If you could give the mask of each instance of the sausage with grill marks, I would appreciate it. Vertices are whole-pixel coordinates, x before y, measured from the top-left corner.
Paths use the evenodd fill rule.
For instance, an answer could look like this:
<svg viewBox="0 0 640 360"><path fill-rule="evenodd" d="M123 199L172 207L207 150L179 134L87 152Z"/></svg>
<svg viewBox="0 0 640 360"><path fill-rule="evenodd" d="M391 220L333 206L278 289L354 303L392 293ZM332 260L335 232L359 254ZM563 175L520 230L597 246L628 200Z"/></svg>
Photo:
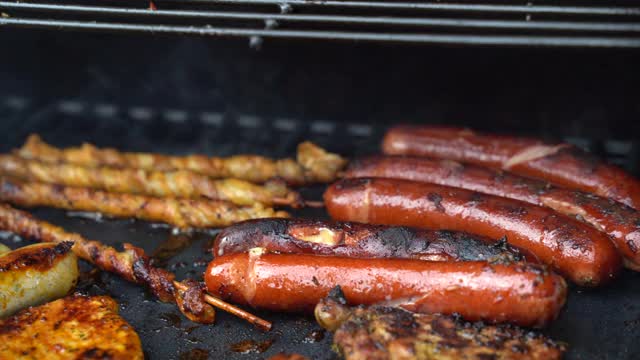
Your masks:
<svg viewBox="0 0 640 360"><path fill-rule="evenodd" d="M245 221L225 228L216 237L213 246L213 256L219 256L244 252L257 247L263 248L270 252L285 253L301 253L359 258L408 258L435 261L479 261L483 260L503 263L519 261L523 259L520 251L503 242L496 243L491 239L460 232L428 230L404 227L394 227L357 223L333 222L304 219L285 219L272 218Z"/></svg>
<svg viewBox="0 0 640 360"><path fill-rule="evenodd" d="M575 217L608 234L624 258L625 266L640 272L640 213L634 209L618 202L588 193L555 187L545 182L473 165L462 164L448 160L440 160L421 157L397 156L373 156L352 161L343 175L348 178L365 177L380 177L412 180L462 188L487 194L505 197L551 208L563 214Z"/></svg>
<svg viewBox="0 0 640 360"><path fill-rule="evenodd" d="M383 153L393 155L408 155L425 156L471 163L506 170L520 175L542 179L563 187L589 192L617 201L640 210L640 182L620 168L606 163L592 155L572 145L563 143L555 144L548 144L536 139L480 134L466 129L437 126L395 126L387 132L383 141Z"/></svg>
<svg viewBox="0 0 640 360"><path fill-rule="evenodd" d="M334 286L340 285L349 303L366 305L380 303L398 306L413 312L450 314L457 313L469 321L510 322L525 326L544 326L556 317L566 299L566 284L562 278L538 265L523 263L506 265L475 261L465 262L439 262L405 259L364 259L302 254L271 254L255 249L247 253L236 253L215 258L208 266L205 276L208 291L230 301L272 311L293 311L312 312L316 304L329 293Z"/></svg>
<svg viewBox="0 0 640 360"><path fill-rule="evenodd" d="M331 185L324 194L325 204L331 217L340 221L354 221L378 224L399 225L463 231L495 239L505 236L510 244L528 251L572 281L581 286L599 286L611 280L620 270L621 259L610 239L603 233L588 225L558 213L551 209L518 201L451 187L405 180L374 178L345 179Z"/></svg>

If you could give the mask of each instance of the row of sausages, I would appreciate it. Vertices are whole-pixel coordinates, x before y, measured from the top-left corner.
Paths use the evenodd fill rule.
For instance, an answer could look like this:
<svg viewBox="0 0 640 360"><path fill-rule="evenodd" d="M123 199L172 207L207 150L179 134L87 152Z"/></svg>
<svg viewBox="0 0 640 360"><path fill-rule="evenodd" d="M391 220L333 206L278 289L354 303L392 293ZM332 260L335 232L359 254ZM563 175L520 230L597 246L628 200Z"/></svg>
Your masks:
<svg viewBox="0 0 640 360"><path fill-rule="evenodd" d="M580 286L600 286L612 280L624 264L633 269L640 267L640 218L635 210L639 186L636 180L619 169L597 161L580 150L565 144L547 144L534 140L481 135L465 130L434 127L398 127L390 130L384 139L383 152L396 157L374 157L352 162L341 180L331 185L324 194L326 209L333 219L352 223L333 223L296 220L260 220L239 224L224 231L217 237L214 248L215 260L209 265L205 277L209 291L238 303L279 311L309 311L334 285L341 285L349 301L358 304L388 303L419 312L457 313L469 320L506 321L525 326L543 326L556 317L566 299L566 282L547 267ZM407 226L389 227L361 223Z"/></svg>

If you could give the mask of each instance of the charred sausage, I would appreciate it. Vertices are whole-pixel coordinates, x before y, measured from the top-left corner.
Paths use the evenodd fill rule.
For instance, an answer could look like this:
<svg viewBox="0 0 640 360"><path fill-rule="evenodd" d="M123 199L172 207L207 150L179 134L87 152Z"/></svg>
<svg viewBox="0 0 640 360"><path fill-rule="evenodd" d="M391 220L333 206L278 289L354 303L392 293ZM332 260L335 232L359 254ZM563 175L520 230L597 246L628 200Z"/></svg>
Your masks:
<svg viewBox="0 0 640 360"><path fill-rule="evenodd" d="M477 164L507 170L517 174L541 179L565 187L592 193L621 202L636 209L640 209L640 182L618 167L605 163L594 156L576 147L566 143L548 144L535 139L479 134L466 129L431 126L396 126L387 132L383 141L383 153L394 155L412 155L433 157Z"/></svg>
<svg viewBox="0 0 640 360"><path fill-rule="evenodd" d="M466 189L488 194L505 197L551 208L563 214L575 217L593 226L609 235L623 257L626 266L640 272L640 213L634 209L621 203L588 193L555 187L545 182L473 165L465 165L449 160L440 160L421 157L393 156L375 156L352 161L343 175L348 178L365 177L380 177L413 180Z"/></svg>
<svg viewBox="0 0 640 360"><path fill-rule="evenodd" d="M540 266L524 263L505 265L482 262L438 262L404 259L363 259L301 254L272 254L254 250L247 253L237 253L216 258L209 265L205 274L206 285L210 292L228 300L258 308L276 311L297 311L312 312L315 305L337 285L341 286L349 303L365 305L379 303L393 304L414 312L429 313L459 314L469 321L482 320L492 322L511 322L526 326L544 326L556 317L566 299L566 284L562 278Z"/></svg>
<svg viewBox="0 0 640 360"><path fill-rule="evenodd" d="M409 258L434 261L473 261L512 262L522 260L521 252L504 242L493 244L493 240L460 232L427 230L404 227L394 227L356 223L327 222L304 219L282 219L272 218L245 221L226 228L220 232L214 240L213 249L214 256L221 256L233 253L245 252L257 247L263 248L270 252L287 253L302 253L360 258Z"/></svg>
<svg viewBox="0 0 640 360"><path fill-rule="evenodd" d="M519 248L527 250L571 280L581 286L598 286L612 279L621 267L621 259L614 246L605 234L588 225L558 213L551 209L515 200L483 194L462 189L405 180L375 178L344 179L330 186L324 194L325 204L331 217L340 221L354 221L378 224L400 225L463 231L496 239L506 236L509 243Z"/></svg>

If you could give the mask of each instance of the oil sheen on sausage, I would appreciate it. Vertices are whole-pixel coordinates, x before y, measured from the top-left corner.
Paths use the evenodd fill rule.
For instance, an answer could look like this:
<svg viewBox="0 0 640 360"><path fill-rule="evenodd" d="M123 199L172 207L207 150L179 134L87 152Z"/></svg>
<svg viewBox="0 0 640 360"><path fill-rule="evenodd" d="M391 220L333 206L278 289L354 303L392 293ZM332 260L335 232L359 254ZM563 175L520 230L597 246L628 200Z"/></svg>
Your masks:
<svg viewBox="0 0 640 360"><path fill-rule="evenodd" d="M378 224L399 225L463 231L495 239L505 236L510 244L533 253L541 261L551 266L567 278L581 286L598 286L612 279L620 271L621 259L610 239L603 233L588 225L549 209L519 201L446 186L405 180L375 178L344 179L331 185L324 194L325 205L332 218L341 221L354 221Z"/></svg>
<svg viewBox="0 0 640 360"><path fill-rule="evenodd" d="M563 214L574 217L589 224L609 235L623 257L626 267L640 271L640 212L619 202L588 193L556 187L544 181L523 177L483 167L460 163L449 160L441 160L422 157L398 156L372 156L351 161L343 177L347 178L368 177L380 177L412 180L462 188L479 192L518 200L542 206L547 206Z"/></svg>
<svg viewBox="0 0 640 360"><path fill-rule="evenodd" d="M434 261L475 261L512 262L522 260L521 252L504 242L496 242L490 239L461 232L431 230L403 227L397 227L345 222L336 222L302 219L267 218L246 221L224 228L214 240L213 251L214 257L234 253L245 252L257 247L263 248L270 252L285 253L302 253L363 258L410 258Z"/></svg>
<svg viewBox="0 0 640 360"><path fill-rule="evenodd" d="M392 155L410 155L425 156L471 163L506 170L521 175L542 179L560 186L592 193L621 202L636 209L640 209L640 181L619 168L602 161L593 155L567 143L549 144L535 139L483 134L479 134L467 129L433 126L395 126L387 132L383 141L383 152Z"/></svg>
<svg viewBox="0 0 640 360"><path fill-rule="evenodd" d="M543 327L556 317L566 299L566 284L562 278L538 265L523 263L506 265L483 262L438 262L404 259L364 259L302 254L279 254L265 253L259 248L246 253L231 254L214 259L207 268L205 278L208 291L227 300L256 308L277 311L313 312L314 307L335 285L340 285L349 303L366 305L382 303L401 307L414 312L427 313L459 314L469 321L510 322L525 326Z"/></svg>

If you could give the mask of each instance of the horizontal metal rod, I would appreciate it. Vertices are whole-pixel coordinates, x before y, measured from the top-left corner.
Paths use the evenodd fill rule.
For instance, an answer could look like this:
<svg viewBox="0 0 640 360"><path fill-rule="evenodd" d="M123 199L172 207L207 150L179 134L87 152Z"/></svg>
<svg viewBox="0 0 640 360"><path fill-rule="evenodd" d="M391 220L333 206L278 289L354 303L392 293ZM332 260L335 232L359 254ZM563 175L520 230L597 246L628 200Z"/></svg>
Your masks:
<svg viewBox="0 0 640 360"><path fill-rule="evenodd" d="M438 34L403 34L327 31L268 30L197 26L145 25L114 23L29 19L0 18L0 26L10 26L26 28L34 28L68 30L87 30L131 33L136 32L159 34L174 34L231 37L253 37L276 38L338 40L409 43L474 45L513 46L582 47L608 47L635 48L640 47L640 39L620 37L573 37L551 36L517 36Z"/></svg>
<svg viewBox="0 0 640 360"><path fill-rule="evenodd" d="M25 10L52 13L123 16L170 18L209 19L243 20L243 21L254 20L267 21L274 20L282 22L327 23L362 25L394 25L405 26L475 28L484 29L514 29L537 30L586 31L625 32L640 32L640 23L543 21L491 20L427 18L347 16L333 15L273 14L233 12L196 11L174 10L161 10L153 11L146 9L136 9L108 7L46 4L17 3L0 1L0 9L7 11L16 10Z"/></svg>
<svg viewBox="0 0 640 360"><path fill-rule="evenodd" d="M347 1L325 0L157 0L156 3L160 4L169 2L182 4L189 3L214 5L221 4L272 5L318 6L331 7L381 8L392 9L429 10L465 12L484 12L507 13L540 14L592 15L640 16L640 7L602 6L580 6L516 5L478 4L454 3L443 3L370 1Z"/></svg>

